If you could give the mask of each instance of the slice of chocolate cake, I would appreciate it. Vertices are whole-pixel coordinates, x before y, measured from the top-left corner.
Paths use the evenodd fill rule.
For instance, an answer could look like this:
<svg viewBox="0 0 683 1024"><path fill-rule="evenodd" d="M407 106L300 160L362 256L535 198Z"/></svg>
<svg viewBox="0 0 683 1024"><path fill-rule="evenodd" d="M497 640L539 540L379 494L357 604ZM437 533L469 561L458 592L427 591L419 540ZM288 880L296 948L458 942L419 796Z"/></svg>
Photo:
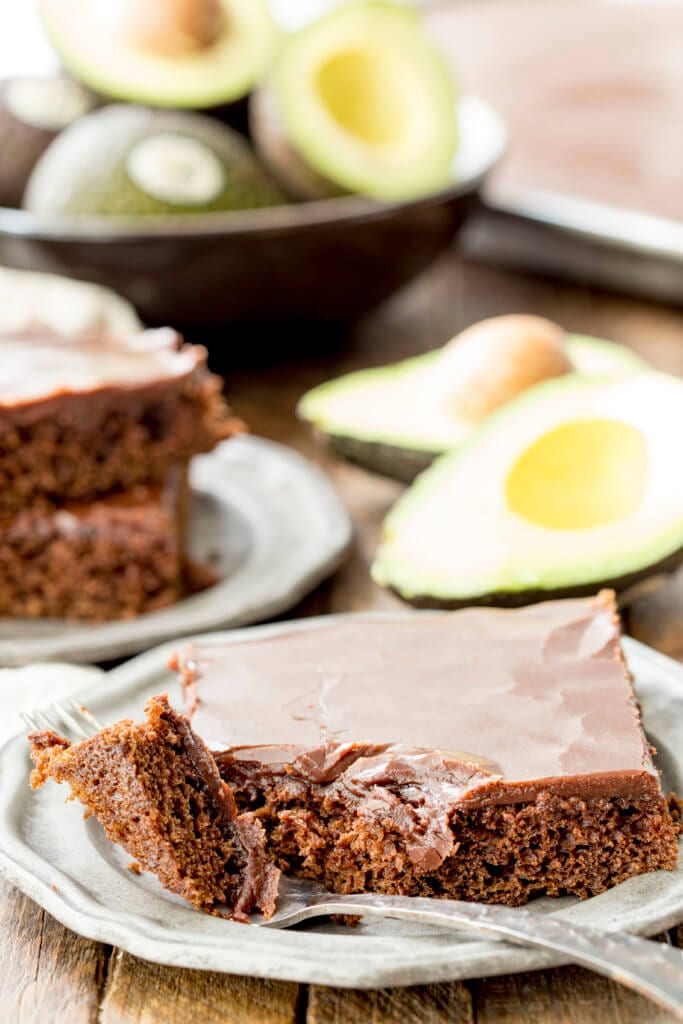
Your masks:
<svg viewBox="0 0 683 1024"><path fill-rule="evenodd" d="M188 493L185 467L176 467L168 475L163 485L139 486L88 502L68 503L58 507L42 501L8 519L0 519L0 615L15 618L49 617L98 622L114 619L125 619L164 607L180 599L185 589L185 552Z"/></svg>
<svg viewBox="0 0 683 1024"><path fill-rule="evenodd" d="M593 599L550 602L512 611L484 609L379 617L360 614L306 623L233 641L207 638L191 646L173 662L182 675L193 725L210 747L241 811L252 810L266 828L268 852L282 869L318 880L334 892L379 892L448 897L518 905L537 894L590 896L639 873L676 867L678 829L661 788L621 650L618 618L611 592Z"/></svg>
<svg viewBox="0 0 683 1024"><path fill-rule="evenodd" d="M221 395L221 379L207 371L205 348L185 343L174 330L162 329L117 338L99 334L66 337L44 330L0 337L0 516L8 517L44 498L53 502L88 501L112 491L128 489L140 483L161 483L171 467L213 447L243 427L230 413Z"/></svg>
<svg viewBox="0 0 683 1024"><path fill-rule="evenodd" d="M147 722L138 725L127 719L106 727L86 741L72 743L49 730L28 735L35 767L31 777L32 788L38 788L49 779L70 784L72 799L76 799L102 823L109 839L124 846L142 869L155 873L163 886L206 911L225 904L239 920L258 907L268 916L274 909L279 873L265 858L263 828L251 814L238 815L230 788L222 782L209 751L193 731L186 718L172 709L165 695L150 698L145 707Z"/></svg>

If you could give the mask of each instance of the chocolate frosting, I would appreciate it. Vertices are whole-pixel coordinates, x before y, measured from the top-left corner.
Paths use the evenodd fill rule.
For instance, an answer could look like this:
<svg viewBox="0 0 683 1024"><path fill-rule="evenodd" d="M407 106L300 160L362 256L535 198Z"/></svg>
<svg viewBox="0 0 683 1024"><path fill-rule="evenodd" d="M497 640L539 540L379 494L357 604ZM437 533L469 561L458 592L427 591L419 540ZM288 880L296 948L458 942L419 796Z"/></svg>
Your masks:
<svg viewBox="0 0 683 1024"><path fill-rule="evenodd" d="M170 328L144 331L121 338L100 334L67 337L51 331L35 329L24 333L0 335L0 411L26 421L45 412L45 406L67 398L100 395L105 392L119 391L125 394L184 381L206 362L206 350L200 346L183 345L181 336Z"/></svg>
<svg viewBox="0 0 683 1024"><path fill-rule="evenodd" d="M294 624L287 632L263 632L235 642L208 638L192 645L172 663L181 672L193 726L222 760L320 783L341 783L360 799L388 803L397 793L415 809L428 790L431 802L451 807L458 802L516 802L532 798L543 790L588 796L657 792L659 785L619 644L619 627L611 593L594 599L550 602L519 610L468 609L452 613L422 613L381 617L361 614Z"/></svg>

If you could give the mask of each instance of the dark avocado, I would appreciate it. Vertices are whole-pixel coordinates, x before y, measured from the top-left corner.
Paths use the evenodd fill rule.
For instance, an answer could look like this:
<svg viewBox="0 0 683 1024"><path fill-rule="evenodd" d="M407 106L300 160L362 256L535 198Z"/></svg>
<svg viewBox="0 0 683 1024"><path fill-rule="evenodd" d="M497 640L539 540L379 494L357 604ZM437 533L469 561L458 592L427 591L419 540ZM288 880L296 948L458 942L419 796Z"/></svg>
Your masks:
<svg viewBox="0 0 683 1024"><path fill-rule="evenodd" d="M61 74L47 77L13 76L0 82L0 199L0 206L20 207L26 183L39 157L62 130L95 107L97 102L93 94L69 77Z"/></svg>

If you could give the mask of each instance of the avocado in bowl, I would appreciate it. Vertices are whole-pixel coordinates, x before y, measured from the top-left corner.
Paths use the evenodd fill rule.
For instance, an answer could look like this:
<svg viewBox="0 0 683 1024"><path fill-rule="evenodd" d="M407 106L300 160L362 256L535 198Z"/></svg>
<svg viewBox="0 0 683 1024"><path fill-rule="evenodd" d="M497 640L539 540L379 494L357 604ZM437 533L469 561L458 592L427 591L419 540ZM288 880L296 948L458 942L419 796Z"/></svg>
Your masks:
<svg viewBox="0 0 683 1024"><path fill-rule="evenodd" d="M78 0L43 0L42 12L51 36L68 69L109 99L133 101L131 118L155 120L155 140L137 139L124 160L120 150L109 160L119 179L114 188L100 185L110 143L76 123L49 147L27 188L24 210L0 210L0 263L19 268L59 272L110 286L130 300L148 323L275 325L282 321L339 322L357 317L419 274L448 246L474 204L481 185L504 151L506 131L494 110L473 95L460 95L414 12L399 4L353 3L290 36L268 30L268 56L233 89L215 71L210 55L237 40L253 13L245 0L202 0L205 20L189 19L187 0L168 0L159 25L151 15L162 6L147 0L125 0L111 8ZM253 101L291 94L286 116L272 131L254 115L255 148L236 163L250 167L249 179L270 182L269 190L241 184L237 203L220 191L224 176L205 148L217 149L204 130L162 129L159 117L205 117L197 109L240 98L258 83ZM336 180L331 188L301 194L272 152L282 145L301 150L298 138L321 130L324 165ZM308 95L292 70L303 52L317 69ZM82 10L90 43L87 54L73 33L80 20L64 18L64 12ZM114 105L83 119L87 125L103 125L124 117ZM69 145L78 156L70 161L77 189L66 182L65 155ZM378 110L390 110L391 131L385 140ZM416 98L405 118L405 77ZM115 49L116 59L98 60L97 55ZM157 108L173 105L186 107L181 113ZM167 71L176 66L184 72L175 78ZM138 194L131 206L131 178ZM139 203L139 189L153 198ZM158 169L164 161L174 180ZM226 127L212 116L214 131ZM350 105L339 94L350 92Z"/></svg>
<svg viewBox="0 0 683 1024"><path fill-rule="evenodd" d="M134 304L143 320L148 323L213 324L224 322L277 324L280 320L332 323L356 318L411 280L452 244L454 236L473 207L484 180L499 160L505 147L505 129L496 112L476 96L461 96L456 113L460 141L451 169L449 186L415 199L380 202L358 194L251 210L203 213L182 218L122 222L114 218L38 214L23 210L0 209L0 265L59 273L110 286Z"/></svg>
<svg viewBox="0 0 683 1024"><path fill-rule="evenodd" d="M165 222L192 215L275 206L286 202L282 191L257 162L245 140L239 134L214 119L193 112L161 110L130 104L111 104L80 119L60 134L38 161L30 177L24 197L24 209L41 216L109 218L132 223L144 218L163 218Z"/></svg>
<svg viewBox="0 0 683 1024"><path fill-rule="evenodd" d="M108 99L179 109L205 109L234 102L247 95L268 70L281 37L266 0L123 0L93 4L92 0L39 0L38 7L44 26L64 66L85 85Z"/></svg>

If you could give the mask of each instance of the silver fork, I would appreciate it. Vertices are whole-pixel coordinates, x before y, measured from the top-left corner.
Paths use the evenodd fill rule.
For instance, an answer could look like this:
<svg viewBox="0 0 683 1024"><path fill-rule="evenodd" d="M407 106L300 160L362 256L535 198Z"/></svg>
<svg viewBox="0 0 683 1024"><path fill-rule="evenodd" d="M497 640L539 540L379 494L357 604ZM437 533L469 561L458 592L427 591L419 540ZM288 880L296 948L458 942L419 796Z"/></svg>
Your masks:
<svg viewBox="0 0 683 1024"><path fill-rule="evenodd" d="M664 942L655 942L624 933L581 926L555 917L517 908L444 899L366 894L334 896L308 880L286 877L281 880L276 913L267 920L255 913L250 919L257 927L286 928L317 917L333 915L347 915L406 920L457 930L469 929L519 945L560 952L570 960L636 991L671 1011L678 1019L683 1020L683 953ZM52 706L53 715L79 738L87 738L102 727L90 711L73 698ZM58 728L42 711L21 715L30 729Z"/></svg>

